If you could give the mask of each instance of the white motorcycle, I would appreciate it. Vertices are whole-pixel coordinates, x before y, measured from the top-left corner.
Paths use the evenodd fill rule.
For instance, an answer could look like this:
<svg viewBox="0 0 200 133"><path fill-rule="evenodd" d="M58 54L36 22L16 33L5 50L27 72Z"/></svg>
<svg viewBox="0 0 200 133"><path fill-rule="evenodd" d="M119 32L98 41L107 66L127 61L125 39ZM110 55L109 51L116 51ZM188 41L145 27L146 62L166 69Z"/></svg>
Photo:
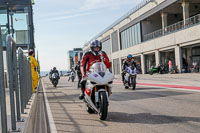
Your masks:
<svg viewBox="0 0 200 133"><path fill-rule="evenodd" d="M136 86L136 80L137 74L137 70L135 67L134 69L130 66L131 67L127 67L126 72L126 74L124 76L124 81L125 89L129 89L127 88L132 87L133 90L135 90Z"/></svg>
<svg viewBox="0 0 200 133"><path fill-rule="evenodd" d="M99 63L94 63L90 68L90 70L87 75L88 76L87 80L86 87L84 94L84 101L86 104L88 114L89 113L98 113L101 120L105 120L107 117L109 101L109 97L112 93L111 87L114 77L114 76L109 70L103 62L97 62Z"/></svg>

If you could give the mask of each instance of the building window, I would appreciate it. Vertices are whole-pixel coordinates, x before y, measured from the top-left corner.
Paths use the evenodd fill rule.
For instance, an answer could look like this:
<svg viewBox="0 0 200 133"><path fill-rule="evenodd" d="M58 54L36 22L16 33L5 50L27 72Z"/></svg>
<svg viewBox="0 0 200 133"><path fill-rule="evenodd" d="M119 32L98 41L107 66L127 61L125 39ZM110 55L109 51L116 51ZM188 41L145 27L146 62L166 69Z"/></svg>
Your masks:
<svg viewBox="0 0 200 133"><path fill-rule="evenodd" d="M111 48L110 39L107 40L102 43L102 50L106 52L107 54L111 54Z"/></svg>
<svg viewBox="0 0 200 133"><path fill-rule="evenodd" d="M112 42L112 52L115 52L119 50L118 45L118 31L116 31L111 34Z"/></svg>
<svg viewBox="0 0 200 133"><path fill-rule="evenodd" d="M121 43L121 49L125 49L137 44L141 43L141 32L140 23L138 23L134 25L125 30L120 33Z"/></svg>
<svg viewBox="0 0 200 133"><path fill-rule="evenodd" d="M113 60L113 65L114 75L119 75L120 73L120 67L118 66L120 66L119 62L119 58Z"/></svg>
<svg viewBox="0 0 200 133"><path fill-rule="evenodd" d="M132 33L132 28L128 29L130 30L130 47L133 46L133 42Z"/></svg>
<svg viewBox="0 0 200 133"><path fill-rule="evenodd" d="M200 47L196 47L192 49L192 56L200 56Z"/></svg>

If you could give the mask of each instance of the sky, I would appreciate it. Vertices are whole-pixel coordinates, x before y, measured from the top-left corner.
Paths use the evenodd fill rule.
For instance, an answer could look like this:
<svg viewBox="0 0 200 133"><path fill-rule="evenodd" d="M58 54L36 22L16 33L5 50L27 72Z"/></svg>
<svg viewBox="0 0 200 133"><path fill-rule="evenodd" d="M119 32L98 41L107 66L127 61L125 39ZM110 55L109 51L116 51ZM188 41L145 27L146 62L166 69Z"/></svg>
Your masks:
<svg viewBox="0 0 200 133"><path fill-rule="evenodd" d="M48 71L55 66L59 70L67 70L67 51L76 48L83 47L83 45L118 19L125 14L143 0L35 0L35 5L33 6L34 16L35 34L35 38L36 50L38 50L41 69L41 71Z"/></svg>

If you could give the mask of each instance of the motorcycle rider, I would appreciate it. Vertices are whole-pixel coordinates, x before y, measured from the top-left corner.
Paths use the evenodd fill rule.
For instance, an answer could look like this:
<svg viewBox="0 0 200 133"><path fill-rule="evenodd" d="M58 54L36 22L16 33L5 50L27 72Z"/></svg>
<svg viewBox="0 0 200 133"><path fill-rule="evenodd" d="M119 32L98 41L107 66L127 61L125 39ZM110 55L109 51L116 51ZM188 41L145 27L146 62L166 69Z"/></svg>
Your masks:
<svg viewBox="0 0 200 133"><path fill-rule="evenodd" d="M102 59L107 68L110 68L111 66L109 59L107 55L103 50L102 52L102 43L100 41L96 40L94 41L90 44L90 48L91 50L85 53L85 55L83 57L81 64L82 81L81 84L81 93L79 97L80 101L81 100L85 97L84 96L85 87L87 79L87 75L86 74L88 70L89 72L90 66L91 66L95 63L100 62L102 61Z"/></svg>
<svg viewBox="0 0 200 133"><path fill-rule="evenodd" d="M82 78L81 69L80 61L78 61L76 66L75 69L77 71L78 81L78 89L80 87L80 83Z"/></svg>
<svg viewBox="0 0 200 133"><path fill-rule="evenodd" d="M123 60L122 68L122 72L121 76L122 74L122 80L124 84L124 77L126 73L126 68L132 66L135 68L136 68L136 63L133 58L131 54L130 53L124 61Z"/></svg>
<svg viewBox="0 0 200 133"><path fill-rule="evenodd" d="M70 74L68 81L70 81L70 78L72 81L72 77L75 78L75 72L72 68Z"/></svg>
<svg viewBox="0 0 200 133"><path fill-rule="evenodd" d="M60 79L59 73L57 69L55 68L57 67L53 67L53 70L49 73L51 73L51 77L53 73L57 73L58 75L58 79ZM52 80L52 77L51 78Z"/></svg>

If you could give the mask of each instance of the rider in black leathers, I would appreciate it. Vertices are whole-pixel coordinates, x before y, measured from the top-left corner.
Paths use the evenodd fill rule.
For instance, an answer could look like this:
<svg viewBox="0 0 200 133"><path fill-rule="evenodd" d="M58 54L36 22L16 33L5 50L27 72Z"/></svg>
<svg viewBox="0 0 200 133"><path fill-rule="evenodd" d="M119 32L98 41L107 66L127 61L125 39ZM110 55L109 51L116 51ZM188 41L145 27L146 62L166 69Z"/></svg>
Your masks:
<svg viewBox="0 0 200 133"><path fill-rule="evenodd" d="M131 54L130 53L124 61L123 60L122 68L122 72L121 76L122 74L122 80L124 84L124 76L126 73L126 68L130 66L134 66L132 67L136 68L136 64Z"/></svg>
<svg viewBox="0 0 200 133"><path fill-rule="evenodd" d="M50 70L50 75L54 74L52 73L57 73L60 80L60 78L59 73L57 69L56 68L55 66L51 72ZM52 77L51 78L52 80Z"/></svg>
<svg viewBox="0 0 200 133"><path fill-rule="evenodd" d="M78 61L76 66L75 67L76 72L77 70L78 82L78 87L79 89L80 85L82 77L81 68L80 61Z"/></svg>

